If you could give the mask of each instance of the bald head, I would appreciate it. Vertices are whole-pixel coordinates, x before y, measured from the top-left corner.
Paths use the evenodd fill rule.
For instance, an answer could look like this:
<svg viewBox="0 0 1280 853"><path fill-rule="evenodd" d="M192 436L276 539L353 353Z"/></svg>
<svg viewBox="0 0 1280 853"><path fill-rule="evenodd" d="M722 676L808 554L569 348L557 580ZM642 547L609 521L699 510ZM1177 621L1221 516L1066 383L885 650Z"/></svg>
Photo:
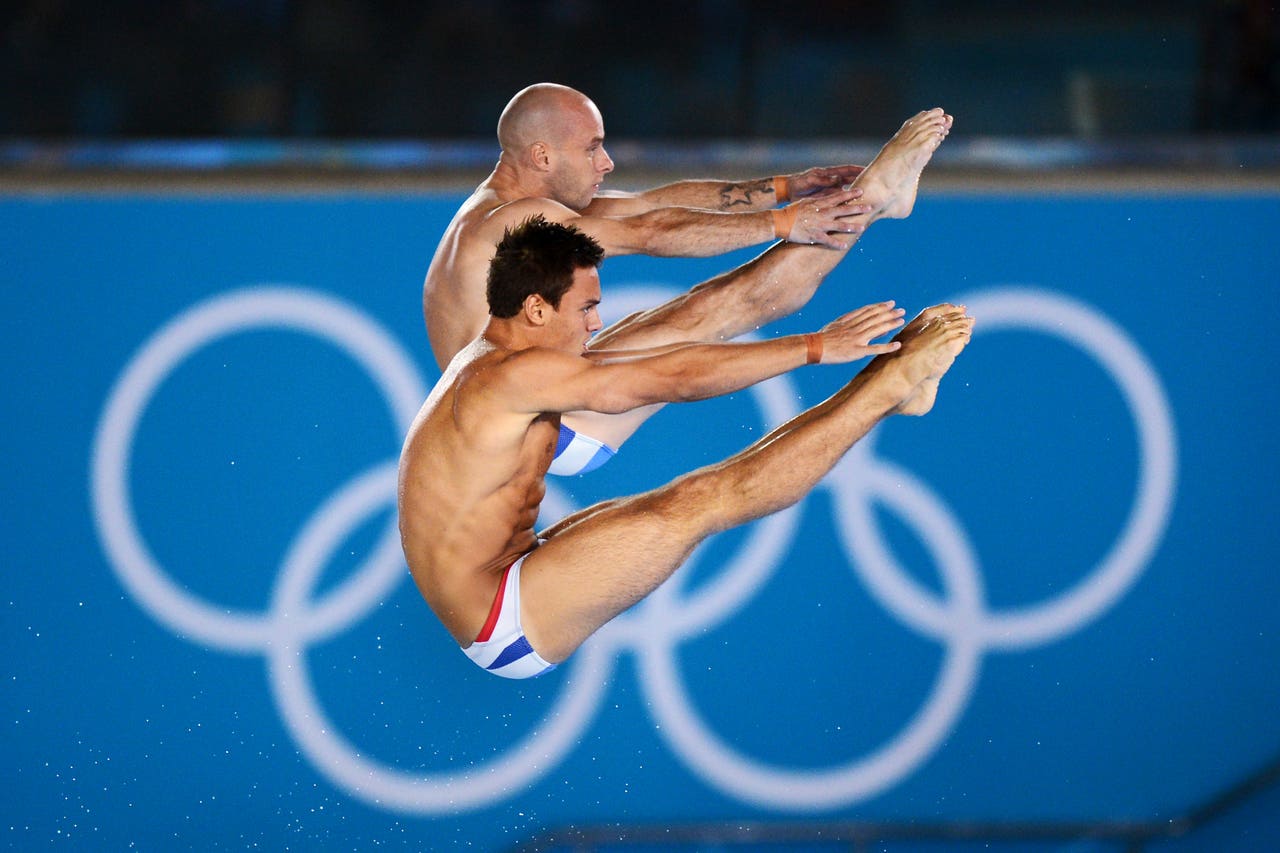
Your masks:
<svg viewBox="0 0 1280 853"><path fill-rule="evenodd" d="M584 116L599 121L599 113L594 103L582 93L569 87L552 83L540 83L529 86L517 93L505 107L498 121L497 134L503 151L513 153L522 151L537 142L546 142L558 146L565 128L576 118Z"/></svg>

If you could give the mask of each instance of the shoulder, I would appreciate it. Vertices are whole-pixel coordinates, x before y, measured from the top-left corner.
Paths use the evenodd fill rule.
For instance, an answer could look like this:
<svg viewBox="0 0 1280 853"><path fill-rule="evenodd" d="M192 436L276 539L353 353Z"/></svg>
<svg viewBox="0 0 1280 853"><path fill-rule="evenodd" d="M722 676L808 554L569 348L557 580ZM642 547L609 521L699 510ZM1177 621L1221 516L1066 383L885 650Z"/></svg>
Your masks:
<svg viewBox="0 0 1280 853"><path fill-rule="evenodd" d="M555 349L537 346L506 353L500 360L492 362L491 378L526 389L555 382L567 375L579 372L592 366L591 362L584 358Z"/></svg>
<svg viewBox="0 0 1280 853"><path fill-rule="evenodd" d="M479 410L534 414L564 410L562 397L580 383L583 374L594 366L588 359L551 348L531 347L484 359L471 366L460 380L460 393L468 406L473 405Z"/></svg>
<svg viewBox="0 0 1280 853"><path fill-rule="evenodd" d="M488 227L504 229L515 225L531 216L541 215L549 221L565 223L580 218L580 214L570 208L551 199L540 197L530 197L504 202L494 207L486 216Z"/></svg>

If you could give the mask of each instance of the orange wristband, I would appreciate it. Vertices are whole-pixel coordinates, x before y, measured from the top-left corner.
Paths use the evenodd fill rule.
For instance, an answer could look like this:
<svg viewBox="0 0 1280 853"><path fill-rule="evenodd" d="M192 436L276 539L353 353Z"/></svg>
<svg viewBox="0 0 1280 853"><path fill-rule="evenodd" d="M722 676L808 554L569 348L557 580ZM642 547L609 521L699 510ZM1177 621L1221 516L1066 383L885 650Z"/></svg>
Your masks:
<svg viewBox="0 0 1280 853"><path fill-rule="evenodd" d="M784 176L774 176L772 181L777 203L784 203L790 200L788 177Z"/></svg>
<svg viewBox="0 0 1280 853"><path fill-rule="evenodd" d="M798 216L798 208L793 206L771 209L773 221L774 234L778 239L787 240Z"/></svg>
<svg viewBox="0 0 1280 853"><path fill-rule="evenodd" d="M806 344L806 364L810 365L820 363L823 352L823 342L821 333L808 333L803 336Z"/></svg>

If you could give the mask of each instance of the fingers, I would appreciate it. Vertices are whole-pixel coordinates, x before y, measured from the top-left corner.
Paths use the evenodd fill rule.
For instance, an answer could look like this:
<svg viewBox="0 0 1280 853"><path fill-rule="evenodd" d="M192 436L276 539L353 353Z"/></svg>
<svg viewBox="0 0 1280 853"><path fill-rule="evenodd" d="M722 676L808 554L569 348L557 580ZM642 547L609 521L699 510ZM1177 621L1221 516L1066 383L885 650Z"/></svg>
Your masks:
<svg viewBox="0 0 1280 853"><path fill-rule="evenodd" d="M887 300L880 302L870 304L854 310L845 315L846 318L856 318L873 317L879 315L890 314L895 317L899 317L903 315L904 309L895 307L895 300Z"/></svg>
<svg viewBox="0 0 1280 853"><path fill-rule="evenodd" d="M893 308L896 304L895 300L884 300L879 302L866 305L849 313L856 313L883 310Z"/></svg>
<svg viewBox="0 0 1280 853"><path fill-rule="evenodd" d="M807 242L811 244L818 244L831 248L850 248L856 240L866 229L865 223L851 220L865 212L866 206L857 205L821 211L799 217L795 231L800 239L793 239L792 242Z"/></svg>
<svg viewBox="0 0 1280 853"><path fill-rule="evenodd" d="M847 314L829 324L826 330L836 331L842 329L846 330L860 345L882 336L903 325L905 313L903 309L894 307L892 300L863 307Z"/></svg>
<svg viewBox="0 0 1280 853"><path fill-rule="evenodd" d="M842 363L861 358L894 352L901 348L901 342L895 340L874 344L870 342L890 333L904 324L904 310L890 300L864 306L839 317L826 325L821 331L828 344L826 351L830 357L824 357L824 363Z"/></svg>
<svg viewBox="0 0 1280 853"><path fill-rule="evenodd" d="M890 300L863 306L847 313L834 320L832 324L852 325L885 316L901 316L903 310L895 307L895 302Z"/></svg>
<svg viewBox="0 0 1280 853"><path fill-rule="evenodd" d="M827 210L838 207L844 209L844 215L849 215L854 212L868 212L870 208L866 210L857 211L853 209L867 206L851 204L863 195L862 188L849 185L836 188L827 188L813 194L804 200L792 203L806 211L816 211Z"/></svg>
<svg viewBox="0 0 1280 853"><path fill-rule="evenodd" d="M851 239L843 238L836 234L823 232L818 238L809 241L809 245L815 245L834 250L846 250L852 247L855 241Z"/></svg>
<svg viewBox="0 0 1280 853"><path fill-rule="evenodd" d="M846 250L852 246L865 229L865 225L846 221L840 218L829 220L813 220L801 216L788 239L790 242L813 245L819 245L827 248Z"/></svg>
<svg viewBox="0 0 1280 853"><path fill-rule="evenodd" d="M858 338L866 343L882 336L904 325L904 320L899 316L884 319L876 322L868 328L860 328Z"/></svg>
<svg viewBox="0 0 1280 853"><path fill-rule="evenodd" d="M862 172L864 167L859 165L850 164L830 167L815 167L788 177L794 198L819 195L841 185L850 183Z"/></svg>
<svg viewBox="0 0 1280 853"><path fill-rule="evenodd" d="M866 227L860 224L848 224L839 222L816 234L811 243L833 249L848 250L857 242Z"/></svg>
<svg viewBox="0 0 1280 853"><path fill-rule="evenodd" d="M854 241L836 236L840 234L859 235L866 229L866 223L849 221L871 212L873 206L856 202L863 192L861 188L828 190L810 198L776 210L775 216L786 213L794 217L792 226L787 238L790 242L816 244L835 249L849 249Z"/></svg>
<svg viewBox="0 0 1280 853"><path fill-rule="evenodd" d="M864 324L871 323L888 323L894 326L902 324L905 311L900 308L891 307L878 308L874 311L859 315L854 315L855 322Z"/></svg>
<svg viewBox="0 0 1280 853"><path fill-rule="evenodd" d="M863 196L863 190L859 187L855 187L851 186L826 191L820 196L813 199L814 207L826 208L838 205L844 205L850 207L865 207L865 205L853 205L847 204Z"/></svg>
<svg viewBox="0 0 1280 853"><path fill-rule="evenodd" d="M859 198L863 193L863 189L853 186L850 182L839 186L831 186L820 189L808 195L806 200L816 206L829 207L835 204L842 203L840 199L849 200Z"/></svg>

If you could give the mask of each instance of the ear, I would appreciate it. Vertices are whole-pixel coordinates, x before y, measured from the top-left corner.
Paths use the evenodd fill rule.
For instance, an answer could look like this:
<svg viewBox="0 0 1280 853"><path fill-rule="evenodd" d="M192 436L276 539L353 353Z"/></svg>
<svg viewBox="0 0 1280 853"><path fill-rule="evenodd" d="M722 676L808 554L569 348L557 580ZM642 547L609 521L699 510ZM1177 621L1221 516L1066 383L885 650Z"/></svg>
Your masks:
<svg viewBox="0 0 1280 853"><path fill-rule="evenodd" d="M530 324L541 327L547 323L553 310L549 303L540 295L535 293L527 296L523 303L523 313Z"/></svg>
<svg viewBox="0 0 1280 853"><path fill-rule="evenodd" d="M550 169L552 156L551 146L544 142L535 142L529 148L529 153L530 161L535 169L546 171Z"/></svg>

